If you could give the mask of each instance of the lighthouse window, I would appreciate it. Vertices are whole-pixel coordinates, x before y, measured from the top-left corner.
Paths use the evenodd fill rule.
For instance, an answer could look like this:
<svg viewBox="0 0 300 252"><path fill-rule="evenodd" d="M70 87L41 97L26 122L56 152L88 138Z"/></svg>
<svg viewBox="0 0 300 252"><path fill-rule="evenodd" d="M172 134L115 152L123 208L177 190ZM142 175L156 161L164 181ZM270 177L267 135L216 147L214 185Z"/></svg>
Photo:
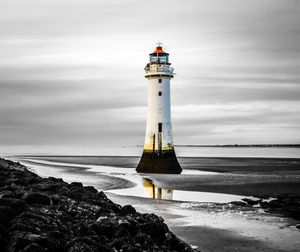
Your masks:
<svg viewBox="0 0 300 252"><path fill-rule="evenodd" d="M159 83L162 83L162 79L159 79Z"/></svg>
<svg viewBox="0 0 300 252"><path fill-rule="evenodd" d="M158 123L158 132L162 132L162 123Z"/></svg>
<svg viewBox="0 0 300 252"><path fill-rule="evenodd" d="M162 92L160 90L158 93L159 96L162 96Z"/></svg>

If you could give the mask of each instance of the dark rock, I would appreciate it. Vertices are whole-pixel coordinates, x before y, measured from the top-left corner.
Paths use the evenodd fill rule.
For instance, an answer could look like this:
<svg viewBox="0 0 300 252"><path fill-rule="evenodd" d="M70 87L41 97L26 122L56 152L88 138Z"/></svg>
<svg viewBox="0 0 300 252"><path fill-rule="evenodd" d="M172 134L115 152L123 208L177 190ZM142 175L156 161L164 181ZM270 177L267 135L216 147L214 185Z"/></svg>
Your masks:
<svg viewBox="0 0 300 252"><path fill-rule="evenodd" d="M300 220L300 207L298 206L287 206L282 209L282 210L288 214L288 216L293 218L297 220Z"/></svg>
<svg viewBox="0 0 300 252"><path fill-rule="evenodd" d="M3 198L17 198L17 195L13 192L7 191L9 192L1 192L0 197Z"/></svg>
<svg viewBox="0 0 300 252"><path fill-rule="evenodd" d="M102 204L102 206L98 207L97 211L96 212L96 218L98 218L102 216L108 216L106 215L115 216L116 214L116 213L115 209L112 208L110 204Z"/></svg>
<svg viewBox="0 0 300 252"><path fill-rule="evenodd" d="M254 195L254 197L262 199L268 199L271 197L268 195Z"/></svg>
<svg viewBox="0 0 300 252"><path fill-rule="evenodd" d="M78 242L73 244L72 244L67 251L70 252L94 252L95 250L91 248L90 247L90 246L84 243Z"/></svg>
<svg viewBox="0 0 300 252"><path fill-rule="evenodd" d="M8 238L7 240L8 236L7 238L8 231L1 223L0 226L0 248L2 248L6 247L8 243Z"/></svg>
<svg viewBox="0 0 300 252"><path fill-rule="evenodd" d="M83 187L82 183L80 182L73 182L69 185L76 187Z"/></svg>
<svg viewBox="0 0 300 252"><path fill-rule="evenodd" d="M240 201L231 201L230 204L237 206L246 206L248 205L244 202Z"/></svg>
<svg viewBox="0 0 300 252"><path fill-rule="evenodd" d="M246 198L244 198L241 200L245 202L249 205L252 206L258 204L263 200L259 199L261 200L254 200Z"/></svg>
<svg viewBox="0 0 300 252"><path fill-rule="evenodd" d="M121 215L135 214L136 212L135 208L134 208L130 205L125 205L121 210Z"/></svg>
<svg viewBox="0 0 300 252"><path fill-rule="evenodd" d="M26 208L26 202L23 200L11 198L0 198L0 206L7 206L11 208L17 213L23 212Z"/></svg>
<svg viewBox="0 0 300 252"><path fill-rule="evenodd" d="M49 205L51 204L51 200L50 199L47 195L39 193L32 193L28 195L25 199L28 204L36 204L45 205Z"/></svg>
<svg viewBox="0 0 300 252"><path fill-rule="evenodd" d="M128 244L132 243L132 241L129 237L125 236L124 237L120 237L113 240L112 245L116 250L117 248L117 251L121 251L125 249L123 248Z"/></svg>
<svg viewBox="0 0 300 252"><path fill-rule="evenodd" d="M293 195L283 194L285 195L281 195L276 199L269 201L270 202L264 201L260 202L261 207L265 209L265 211L267 211L280 214L284 216L293 218L297 220L300 220L300 197L297 195Z"/></svg>
<svg viewBox="0 0 300 252"><path fill-rule="evenodd" d="M154 243L150 236L149 235L144 233L140 231L136 234L135 239L138 243L142 245L142 247L148 248L152 246Z"/></svg>
<svg viewBox="0 0 300 252"><path fill-rule="evenodd" d="M16 220L11 226L10 229L11 231L26 232L33 233L37 234L41 232L41 230L40 228L30 224L26 221L26 224L20 221Z"/></svg>
<svg viewBox="0 0 300 252"><path fill-rule="evenodd" d="M98 190L91 186L85 186L84 188L85 190L95 194L98 193Z"/></svg>
<svg viewBox="0 0 300 252"><path fill-rule="evenodd" d="M21 250L25 248L27 246L31 244L31 241L19 235L16 235L12 237L9 245L8 246L8 250L12 252L16 252Z"/></svg>
<svg viewBox="0 0 300 252"><path fill-rule="evenodd" d="M60 178L48 177L47 180L55 183L66 183L63 181L64 180Z"/></svg>
<svg viewBox="0 0 300 252"><path fill-rule="evenodd" d="M162 223L147 223L142 226L142 230L150 235L152 239L156 240L157 241L161 242L166 239L165 234L168 230L166 224Z"/></svg>
<svg viewBox="0 0 300 252"><path fill-rule="evenodd" d="M9 223L13 218L14 216L15 218L16 214L15 209L14 211L11 207L5 206L0 206L0 223L5 224L5 225Z"/></svg>
<svg viewBox="0 0 300 252"><path fill-rule="evenodd" d="M83 251L113 251L106 246L105 245L105 240L104 242L96 236L88 236L90 237L83 236L85 237L78 237L68 242L67 246L68 250L66 251L72 251L76 252Z"/></svg>
<svg viewBox="0 0 300 252"><path fill-rule="evenodd" d="M40 182L41 182L42 179L38 177L29 177L31 178L26 178L25 180L26 184L30 184L28 185L32 184L36 184Z"/></svg>
<svg viewBox="0 0 300 252"><path fill-rule="evenodd" d="M191 247L187 246L184 242L179 239L173 234L170 232L169 231L166 235L167 241L168 246L173 250L178 251L183 251L190 252L194 251Z"/></svg>
<svg viewBox="0 0 300 252"><path fill-rule="evenodd" d="M292 196L293 197L289 197L286 201L286 206L293 206L300 207L300 197Z"/></svg>
<svg viewBox="0 0 300 252"><path fill-rule="evenodd" d="M297 224L295 227L298 229L300 229L300 224Z"/></svg>
<svg viewBox="0 0 300 252"><path fill-rule="evenodd" d="M259 205L263 208L267 208L269 205L269 203L267 202L261 201L263 202L259 202Z"/></svg>
<svg viewBox="0 0 300 252"><path fill-rule="evenodd" d="M47 182L43 182L36 185L36 188L40 190L40 191L47 192L52 192L56 193L60 189L60 185L58 184L56 184L52 182L51 183Z"/></svg>
<svg viewBox="0 0 300 252"><path fill-rule="evenodd" d="M106 219L102 219L93 223L92 224L90 227L96 234L105 236L109 239L111 239L114 235L118 228L118 224L117 226L116 223L111 222L108 218Z"/></svg>
<svg viewBox="0 0 300 252"><path fill-rule="evenodd" d="M103 191L100 191L97 193L97 197L101 199L106 200L107 198L107 197L104 193Z"/></svg>
<svg viewBox="0 0 300 252"><path fill-rule="evenodd" d="M20 252L45 252L46 250L42 247L39 245L35 243L33 243L29 245L24 248L25 249L20 250Z"/></svg>
<svg viewBox="0 0 300 252"><path fill-rule="evenodd" d="M55 195L51 197L51 201L53 205L58 205L60 201L60 198L56 195Z"/></svg>
<svg viewBox="0 0 300 252"><path fill-rule="evenodd" d="M268 207L273 208L281 208L285 205L284 204L282 201L278 200L271 200L268 205Z"/></svg>

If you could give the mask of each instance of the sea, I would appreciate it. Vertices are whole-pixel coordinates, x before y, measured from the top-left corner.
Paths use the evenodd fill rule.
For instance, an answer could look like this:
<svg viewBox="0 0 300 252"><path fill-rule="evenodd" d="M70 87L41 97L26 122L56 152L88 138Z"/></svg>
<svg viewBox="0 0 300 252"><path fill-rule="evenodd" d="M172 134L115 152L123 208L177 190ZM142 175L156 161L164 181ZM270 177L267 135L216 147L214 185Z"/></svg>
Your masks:
<svg viewBox="0 0 300 252"><path fill-rule="evenodd" d="M246 196L240 195L234 195L178 190L172 190L169 188L160 188L150 179L145 176L136 173L134 167L122 166L122 164L115 167L108 163L93 163L92 159L96 156L105 156L115 160L119 157L135 157L136 163L144 147L140 146L117 146L107 147L98 149L98 155L80 155L66 155L65 159L60 158L56 155L51 154L51 160L47 160L47 154L42 157L31 155L17 156L16 160L28 166L31 170L44 177L51 176L63 178L66 182L79 181L87 185L93 185L97 187L103 176L107 176L112 179L117 179L131 183L132 186L120 186L117 189L113 184L111 189L107 187L105 191L121 195L165 199L181 201L204 202L211 202L224 203L241 199ZM300 148L292 147L210 147L188 146L176 146L176 152L178 157L245 157L268 158L300 158ZM182 173L184 175L204 176L205 175L216 175L218 173L201 171L193 169L184 169ZM87 170L87 171L83 177L82 172ZM76 157L80 156L80 162ZM97 189L102 189L99 185Z"/></svg>

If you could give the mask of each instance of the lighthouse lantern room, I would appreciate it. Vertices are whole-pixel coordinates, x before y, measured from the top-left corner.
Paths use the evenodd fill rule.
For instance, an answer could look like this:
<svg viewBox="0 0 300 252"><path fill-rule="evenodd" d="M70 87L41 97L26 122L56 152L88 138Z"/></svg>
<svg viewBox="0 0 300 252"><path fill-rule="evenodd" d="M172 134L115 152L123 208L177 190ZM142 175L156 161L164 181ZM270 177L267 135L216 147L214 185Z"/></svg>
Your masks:
<svg viewBox="0 0 300 252"><path fill-rule="evenodd" d="M163 51L161 44L159 42L155 51L150 54L150 61L145 68L145 76L148 80L148 102L147 123L144 150L141 158L136 170L141 173L160 173L179 174L182 170L177 160L174 148L173 141L171 120L170 99L170 79L174 77L173 69L170 65L169 60L169 54Z"/></svg>

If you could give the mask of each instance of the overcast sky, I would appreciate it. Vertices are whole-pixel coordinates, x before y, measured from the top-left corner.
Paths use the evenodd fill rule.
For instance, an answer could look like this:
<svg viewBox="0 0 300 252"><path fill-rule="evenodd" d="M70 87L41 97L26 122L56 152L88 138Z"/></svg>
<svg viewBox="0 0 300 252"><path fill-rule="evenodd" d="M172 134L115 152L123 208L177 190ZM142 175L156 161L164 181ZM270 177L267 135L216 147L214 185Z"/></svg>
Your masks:
<svg viewBox="0 0 300 252"><path fill-rule="evenodd" d="M58 153L83 148L96 152L100 145L115 146L143 144L146 125L147 99L147 81L144 77L144 67L148 60L148 56L155 48L157 41L162 41L164 48L170 55L170 61L177 74L171 82L172 122L175 144L227 144L300 143L300 3L295 0L188 0L168 0L152 1L130 0L107 1L91 0L2 0L0 4L0 152L28 152L32 150L45 153L52 148Z"/></svg>

